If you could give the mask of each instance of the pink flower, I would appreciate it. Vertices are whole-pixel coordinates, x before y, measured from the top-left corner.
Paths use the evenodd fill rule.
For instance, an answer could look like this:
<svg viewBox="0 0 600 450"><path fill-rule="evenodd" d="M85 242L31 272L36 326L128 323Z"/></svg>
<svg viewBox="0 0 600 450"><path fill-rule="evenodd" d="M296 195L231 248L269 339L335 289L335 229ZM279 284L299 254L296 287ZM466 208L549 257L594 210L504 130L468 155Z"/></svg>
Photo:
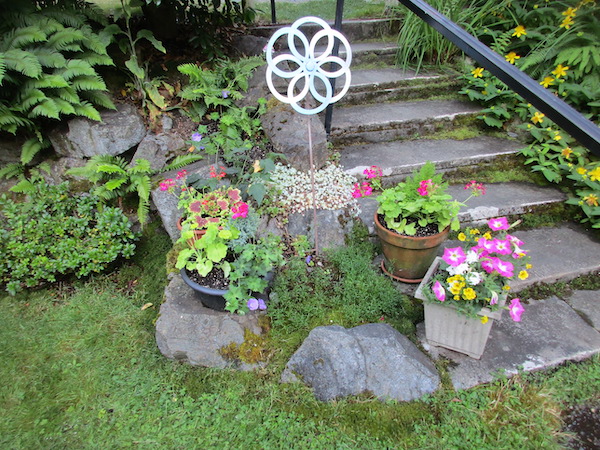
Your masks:
<svg viewBox="0 0 600 450"><path fill-rule="evenodd" d="M494 291L493 291L491 296L490 303L492 305L494 305L498 303L498 293Z"/></svg>
<svg viewBox="0 0 600 450"><path fill-rule="evenodd" d="M362 184L363 196L370 196L372 193L372 188L368 182L363 182Z"/></svg>
<svg viewBox="0 0 600 450"><path fill-rule="evenodd" d="M167 191L173 187L174 187L176 183L175 182L173 179L166 179L162 182L161 182L159 186L161 191Z"/></svg>
<svg viewBox="0 0 600 450"><path fill-rule="evenodd" d="M480 237L477 241L477 246L476 244L475 248L479 248L484 250L486 254L489 252L493 252L494 250L494 246L493 241L490 241L483 237Z"/></svg>
<svg viewBox="0 0 600 450"><path fill-rule="evenodd" d="M232 219L241 218L246 218L248 213L248 204L243 202L241 202L232 207L232 213L233 211Z"/></svg>
<svg viewBox="0 0 600 450"><path fill-rule="evenodd" d="M496 263L499 259L495 257L485 257L487 258L481 260L481 265L484 270L489 274L490 274L494 271L496 267Z"/></svg>
<svg viewBox="0 0 600 450"><path fill-rule="evenodd" d="M477 196L481 195L485 195L486 191L486 190L485 186L481 183L476 182L475 180L471 180L470 182L466 184L464 188L465 190L470 189L472 190L472 195Z"/></svg>
<svg viewBox="0 0 600 450"><path fill-rule="evenodd" d="M383 173L381 168L377 166L374 165L369 168L365 169L363 172L367 179L378 178L383 176Z"/></svg>
<svg viewBox="0 0 600 450"><path fill-rule="evenodd" d="M176 179L181 179L186 177L187 173L187 171L185 170L181 170L183 171L178 172L176 176Z"/></svg>
<svg viewBox="0 0 600 450"><path fill-rule="evenodd" d="M520 303L520 299L518 298L514 298L511 302L510 306L509 307L509 312L511 317L513 321L518 322L520 322L521 318L522 315L525 310L523 306Z"/></svg>
<svg viewBox="0 0 600 450"><path fill-rule="evenodd" d="M456 267L462 263L466 260L466 256L463 251L461 247L454 248L446 248L444 251L443 260L448 264L454 267Z"/></svg>
<svg viewBox="0 0 600 450"><path fill-rule="evenodd" d="M493 246L493 251L494 251L499 254L503 255L507 255L511 253L512 251L511 246L509 241L507 240L494 239L492 242Z"/></svg>
<svg viewBox="0 0 600 450"><path fill-rule="evenodd" d="M355 198L360 198L364 196L370 196L372 193L372 188L371 186L367 181L360 183L355 183L353 186L352 197Z"/></svg>
<svg viewBox="0 0 600 450"><path fill-rule="evenodd" d="M495 218L488 221L488 225L491 229L495 231L502 230L506 230L510 227L509 226L507 218L503 217L499 218Z"/></svg>
<svg viewBox="0 0 600 450"><path fill-rule="evenodd" d="M444 302L446 297L445 291L442 285L439 281L435 281L437 282L433 285L432 289L436 297L439 301Z"/></svg>
<svg viewBox="0 0 600 450"><path fill-rule="evenodd" d="M504 261L500 259L497 259L495 266L496 271L502 276L508 278L514 277L513 276L514 267L513 264L507 261Z"/></svg>
<svg viewBox="0 0 600 450"><path fill-rule="evenodd" d="M430 179L426 180L422 180L419 187L416 191L422 196L427 196L428 194L428 188L432 185L432 181L433 180Z"/></svg>

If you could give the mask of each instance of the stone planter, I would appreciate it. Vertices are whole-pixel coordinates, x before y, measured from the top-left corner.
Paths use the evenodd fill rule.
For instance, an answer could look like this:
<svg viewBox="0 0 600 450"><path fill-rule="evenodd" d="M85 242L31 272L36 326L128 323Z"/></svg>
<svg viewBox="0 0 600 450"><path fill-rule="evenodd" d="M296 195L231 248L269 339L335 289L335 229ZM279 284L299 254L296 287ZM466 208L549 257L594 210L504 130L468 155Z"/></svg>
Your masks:
<svg viewBox="0 0 600 450"><path fill-rule="evenodd" d="M455 307L450 303L433 303L426 299L422 289L429 289L429 280L436 272L442 259L437 256L415 293L416 298L423 300L424 304L426 338L429 344L463 353L475 359L480 359L484 351L494 320L501 320L502 310L492 311L487 308L483 308L478 312L478 316L487 316L489 320L484 325L479 318L467 317L458 313ZM499 305L504 306L506 299L506 294L499 299Z"/></svg>
<svg viewBox="0 0 600 450"><path fill-rule="evenodd" d="M412 237L399 234L384 227L379 221L377 212L375 212L374 219L375 229L380 239L385 260L382 263L382 270L391 277L399 281L409 283L418 283L421 281L437 255L439 248L449 233L449 226L440 233L431 236L419 237Z"/></svg>

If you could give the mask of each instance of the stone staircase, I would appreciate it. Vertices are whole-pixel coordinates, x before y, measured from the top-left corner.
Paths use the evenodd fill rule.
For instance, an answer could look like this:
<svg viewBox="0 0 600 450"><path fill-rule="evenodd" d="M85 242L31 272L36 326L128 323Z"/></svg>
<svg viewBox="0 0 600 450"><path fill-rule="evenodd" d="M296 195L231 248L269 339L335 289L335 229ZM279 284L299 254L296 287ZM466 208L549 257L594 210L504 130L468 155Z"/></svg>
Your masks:
<svg viewBox="0 0 600 450"><path fill-rule="evenodd" d="M393 57L396 51L393 39L394 31L386 37L385 27L378 21L347 21L342 29L353 49L352 84L348 94L334 106L330 141L341 154L340 163L348 173L360 176L365 168L374 165L381 167L388 182L395 182L407 176L429 159L441 170L448 171L461 167L487 165L500 158L515 158L522 144L509 136L501 137L480 136L464 140L436 139L434 135L440 131L451 131L458 126L472 123L480 110L479 106L459 98L457 74L449 70L441 73L404 71L393 66ZM576 291L568 298L553 297L536 301L525 299L527 312L520 323L512 323L507 314L493 329L486 351L480 361L457 353L429 346L424 337L424 330L420 328L418 334L423 346L434 357L444 356L454 362L448 370L456 388L467 388L490 380L499 369L511 374L521 369L532 370L553 366L568 360L578 360L600 352L600 291ZM514 294L536 283L551 283L571 280L581 275L600 273L600 242L598 233L591 233L573 222L557 227L517 232L530 251L534 268L529 279L512 286ZM508 183L487 184L487 194L473 199L461 213L461 222L484 221L493 217L534 213L540 208L564 201L566 195L552 187L541 187L532 183ZM371 227L376 206L374 198L361 198L362 220ZM461 201L466 197L461 186L451 186L451 194ZM408 294L414 293L415 286L399 283L399 289ZM372 36L383 36L380 42L373 42ZM457 246L452 241L447 246Z"/></svg>

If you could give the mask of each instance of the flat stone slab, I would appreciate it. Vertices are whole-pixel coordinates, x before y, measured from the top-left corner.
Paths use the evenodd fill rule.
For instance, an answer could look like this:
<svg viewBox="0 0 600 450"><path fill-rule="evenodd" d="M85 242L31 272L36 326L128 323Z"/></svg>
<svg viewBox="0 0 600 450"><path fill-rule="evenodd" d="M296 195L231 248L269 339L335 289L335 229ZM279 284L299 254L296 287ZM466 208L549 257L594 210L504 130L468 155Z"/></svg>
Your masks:
<svg viewBox="0 0 600 450"><path fill-rule="evenodd" d="M379 69L371 69L353 70L351 77L351 88L384 87L397 84L402 82L422 80L431 82L440 79L443 75L436 73L431 73L421 72L417 74L414 70L409 69L405 70L394 68L383 68Z"/></svg>
<svg viewBox="0 0 600 450"><path fill-rule="evenodd" d="M219 354L219 350L233 342L239 345L244 342L244 330L248 329L257 335L261 333L261 329L258 323L258 318L261 313L253 312L243 316L223 312L219 312L206 308L196 297L194 291L185 284L178 274L173 276L165 291L165 301L161 306L155 334L158 347L162 354L168 358L198 366L222 368L230 367L242 370L250 370L258 366L250 364L226 360Z"/></svg>
<svg viewBox="0 0 600 450"><path fill-rule="evenodd" d="M600 331L600 291L578 290L573 292L573 293L566 301L585 321L597 330Z"/></svg>
<svg viewBox="0 0 600 450"><path fill-rule="evenodd" d="M439 171L486 162L495 157L516 154L523 145L515 141L487 136L463 140L430 140L424 139L405 141L397 141L347 146L341 153L340 164L351 175L362 176L363 170L372 165L376 165L382 168L384 176L394 180L406 177L419 168L427 161L433 161Z"/></svg>
<svg viewBox="0 0 600 450"><path fill-rule="evenodd" d="M504 314L500 322L493 325L485 351L480 360L473 359L465 355L438 347L432 347L426 342L424 334L424 324L418 325L418 336L424 347L434 358L445 357L454 362L448 370L455 389L465 389L492 381L500 369L508 375L514 375L521 369L528 372L553 367L566 361L581 360L600 352L600 333L588 324L565 302L555 297L540 301L532 301L524 306L526 310L520 322L513 322L508 314Z"/></svg>

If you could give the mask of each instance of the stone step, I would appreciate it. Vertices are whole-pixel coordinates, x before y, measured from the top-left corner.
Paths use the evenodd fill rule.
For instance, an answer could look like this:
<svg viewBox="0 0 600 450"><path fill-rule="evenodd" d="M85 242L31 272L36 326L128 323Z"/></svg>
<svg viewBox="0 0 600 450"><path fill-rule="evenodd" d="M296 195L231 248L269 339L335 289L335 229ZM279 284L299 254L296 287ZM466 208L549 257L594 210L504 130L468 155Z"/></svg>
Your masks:
<svg viewBox="0 0 600 450"><path fill-rule="evenodd" d="M472 103L458 100L423 100L425 101L400 102L372 105L343 107L335 109L333 116L330 137L331 142L335 145L350 145L364 143L379 143L401 139L413 138L432 134L438 131L450 129L460 123L467 123L473 120L482 108Z"/></svg>
<svg viewBox="0 0 600 450"><path fill-rule="evenodd" d="M342 149L340 163L347 173L361 177L365 168L375 165L381 167L385 178L390 181L399 181L420 167L427 161L434 162L438 171L442 172L463 166L470 166L487 163L498 157L516 154L523 145L516 141L486 136L462 140L431 140L425 139L385 142L370 144L365 144L348 146Z"/></svg>
<svg viewBox="0 0 600 450"><path fill-rule="evenodd" d="M459 213L459 218L462 224L477 223L497 217L512 215L518 215L534 212L539 209L566 200L566 195L553 187L543 187L529 183L509 182L511 183L492 183L486 184L486 194L481 196L471 198ZM377 206L376 195L358 199L361 211L360 218L367 227L371 235L375 234L373 219ZM459 201L464 202L469 195L462 185L451 185L447 192Z"/></svg>
<svg viewBox="0 0 600 450"><path fill-rule="evenodd" d="M384 19L372 19L344 20L342 24L342 32L353 47L359 41L387 38L396 38L401 24L401 19L382 18ZM292 24L270 24L261 26L251 27L248 29L248 33L255 36L270 38L276 30ZM322 28L315 26L308 26L306 25L299 29L309 38ZM327 21L329 25L333 28L333 21Z"/></svg>
<svg viewBox="0 0 600 450"><path fill-rule="evenodd" d="M381 69L362 69L352 70L352 79L350 89L343 98L339 101L338 105L359 105L406 100L420 99L432 96L437 96L457 92L461 83L454 72L447 73L421 72L417 74L413 71L394 68L383 68Z"/></svg>

